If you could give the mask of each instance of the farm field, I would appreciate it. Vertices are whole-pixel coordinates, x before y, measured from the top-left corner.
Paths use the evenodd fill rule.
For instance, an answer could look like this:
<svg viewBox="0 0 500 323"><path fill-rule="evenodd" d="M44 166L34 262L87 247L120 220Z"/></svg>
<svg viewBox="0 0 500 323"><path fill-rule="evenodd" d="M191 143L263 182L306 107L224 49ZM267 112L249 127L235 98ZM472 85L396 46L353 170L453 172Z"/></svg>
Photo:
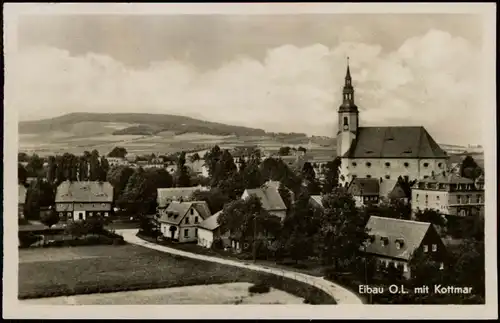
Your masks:
<svg viewBox="0 0 500 323"><path fill-rule="evenodd" d="M329 295L306 284L292 280L250 270L175 256L138 246L130 245L122 246L95 246L66 248L24 249L19 249L19 298L23 299L74 295L152 289L213 284L242 283L260 283L264 281L275 289L283 291L300 298L313 298L315 303L335 304L334 300Z"/></svg>

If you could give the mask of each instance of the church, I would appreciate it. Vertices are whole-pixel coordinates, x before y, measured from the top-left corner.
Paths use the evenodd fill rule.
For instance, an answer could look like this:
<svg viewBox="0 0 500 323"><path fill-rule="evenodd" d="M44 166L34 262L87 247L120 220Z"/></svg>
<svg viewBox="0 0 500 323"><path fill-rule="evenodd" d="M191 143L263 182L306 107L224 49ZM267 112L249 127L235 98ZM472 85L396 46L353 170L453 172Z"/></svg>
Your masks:
<svg viewBox="0 0 500 323"><path fill-rule="evenodd" d="M355 103L354 89L348 62L343 91L343 101L338 110L337 154L341 159L341 163L339 175L339 184L346 187L359 182L378 182L378 196L384 197L389 195L395 187L399 176L411 180L423 179L446 172L448 155L435 141L423 126L397 126L375 127L360 127L359 110ZM364 191L361 186L357 191ZM358 178L364 181L354 180Z"/></svg>

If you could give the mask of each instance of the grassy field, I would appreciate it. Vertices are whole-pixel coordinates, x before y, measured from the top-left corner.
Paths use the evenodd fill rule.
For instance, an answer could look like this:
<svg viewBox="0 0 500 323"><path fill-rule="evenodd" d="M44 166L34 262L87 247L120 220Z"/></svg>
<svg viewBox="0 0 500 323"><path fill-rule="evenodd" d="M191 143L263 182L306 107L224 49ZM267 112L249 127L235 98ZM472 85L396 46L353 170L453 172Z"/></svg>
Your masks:
<svg viewBox="0 0 500 323"><path fill-rule="evenodd" d="M126 245L124 246L102 246L24 250L19 250L19 298L24 299L122 291L213 284L218 284L238 282L259 283L266 282L269 286L309 300L312 304L335 304L335 300L327 294L306 284L289 279L250 270L175 256L138 246Z"/></svg>

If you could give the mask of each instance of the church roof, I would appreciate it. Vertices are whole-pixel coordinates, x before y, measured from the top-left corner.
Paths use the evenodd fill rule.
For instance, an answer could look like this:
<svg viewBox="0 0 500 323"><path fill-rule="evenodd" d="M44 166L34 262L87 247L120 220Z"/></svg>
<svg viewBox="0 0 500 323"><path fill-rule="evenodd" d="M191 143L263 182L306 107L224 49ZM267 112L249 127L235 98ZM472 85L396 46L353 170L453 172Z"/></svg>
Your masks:
<svg viewBox="0 0 500 323"><path fill-rule="evenodd" d="M394 127L359 127L357 137L350 150L341 157L353 158L447 158L447 155L434 140L424 127L419 126L411 127L398 126Z"/></svg>

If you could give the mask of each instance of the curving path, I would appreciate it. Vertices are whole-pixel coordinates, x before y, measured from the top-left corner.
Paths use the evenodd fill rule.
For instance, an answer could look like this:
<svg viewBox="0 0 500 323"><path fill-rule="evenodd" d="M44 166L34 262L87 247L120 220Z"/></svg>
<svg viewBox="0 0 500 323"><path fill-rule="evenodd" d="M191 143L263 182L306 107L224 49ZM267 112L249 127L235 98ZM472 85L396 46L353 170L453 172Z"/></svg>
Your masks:
<svg viewBox="0 0 500 323"><path fill-rule="evenodd" d="M301 281L316 287L324 291L330 295L336 300L337 304L363 304L360 298L354 293L339 285L324 279L323 277L317 277L292 271L276 268L272 268L254 264L244 263L228 259L208 256L184 251L156 244L143 240L136 236L138 229L124 229L122 230L116 230L117 233L121 234L126 242L142 246L159 251L195 259L219 263L227 265L265 272Z"/></svg>

